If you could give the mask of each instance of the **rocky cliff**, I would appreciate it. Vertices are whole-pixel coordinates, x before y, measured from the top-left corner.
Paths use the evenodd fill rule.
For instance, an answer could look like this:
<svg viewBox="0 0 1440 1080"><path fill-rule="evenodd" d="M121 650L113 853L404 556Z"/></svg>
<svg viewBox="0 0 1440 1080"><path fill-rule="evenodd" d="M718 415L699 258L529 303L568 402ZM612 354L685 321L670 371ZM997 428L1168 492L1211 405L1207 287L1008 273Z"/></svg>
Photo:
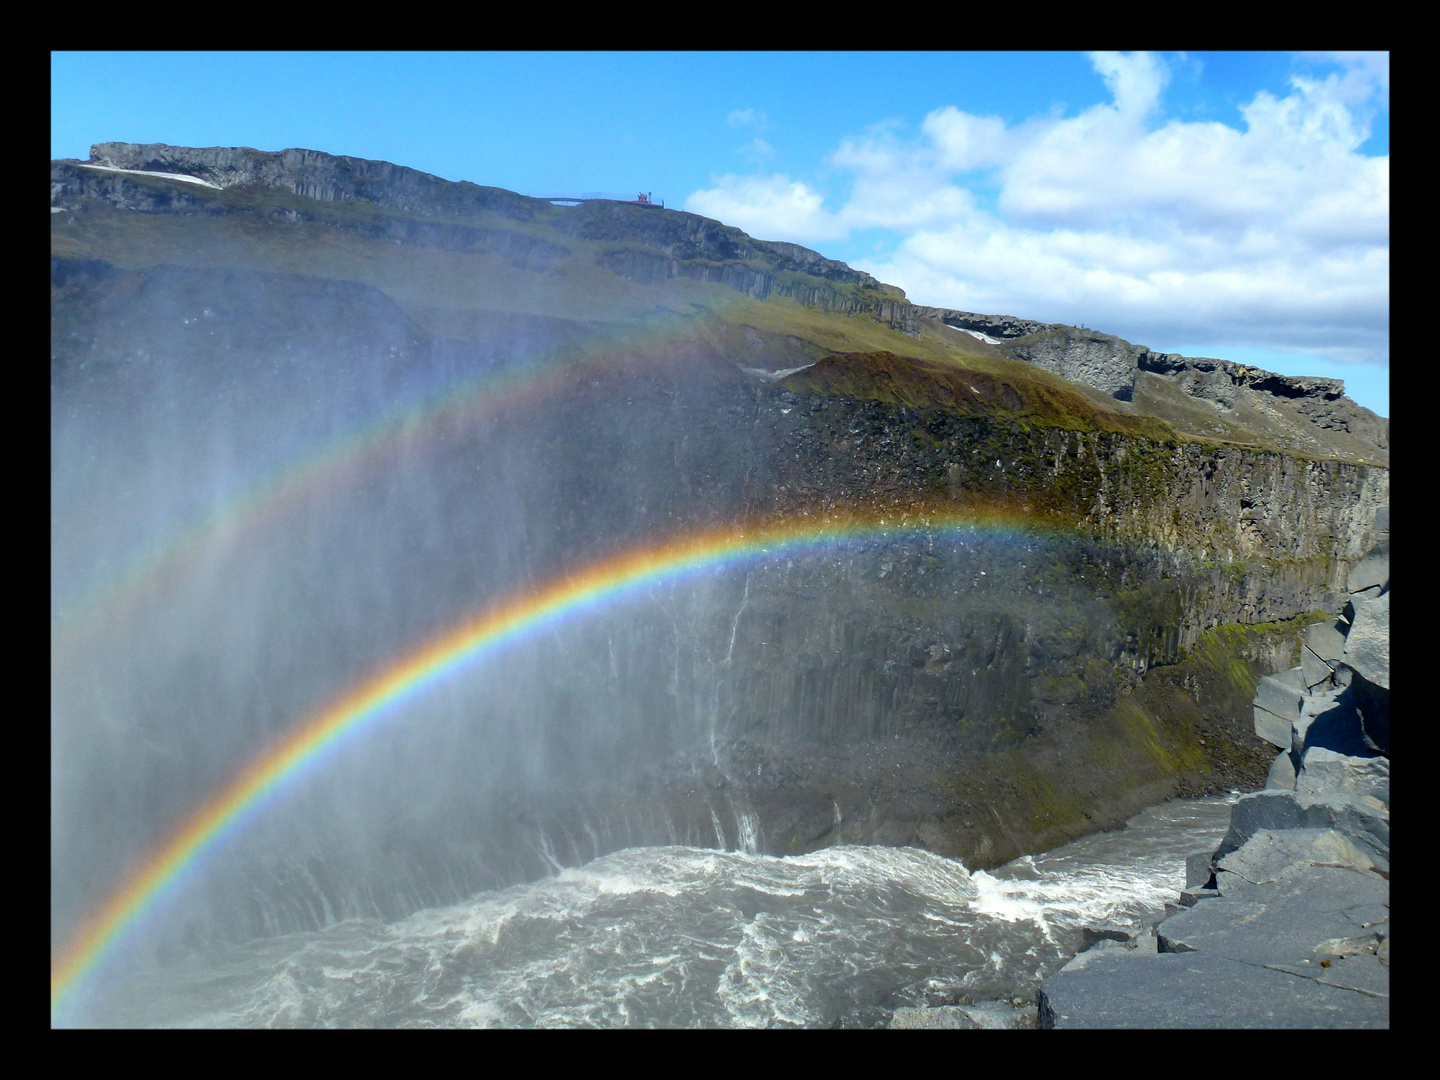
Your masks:
<svg viewBox="0 0 1440 1080"><path fill-rule="evenodd" d="M1264 789L1241 797L1232 810L1230 828L1217 849L1189 859L1187 887L1169 918L1125 947L1083 953L1043 985L1038 995L1040 1027L1264 1027L1369 1028L1390 1026L1390 873L1388 507L1378 522L1377 548L1350 581L1351 595L1336 623L1320 622L1308 628L1299 666L1261 680L1254 705L1256 735L1280 747Z"/></svg>
<svg viewBox="0 0 1440 1080"><path fill-rule="evenodd" d="M909 304L901 290L796 244L760 241L713 220L678 211L653 211L617 203L593 203L555 221L560 230L588 239L622 243L601 256L601 265L625 278L650 285L677 278L719 283L759 300L780 295L824 311L868 315L907 335L919 336L927 323L955 328L998 347L1001 354L1028 362L1169 421L1181 430L1241 442L1257 442L1303 453L1388 463L1388 422L1346 398L1342 380L1284 376L1229 361L1159 353L1108 334L1059 324ZM176 174L195 178L219 189L278 188L317 202L362 202L422 218L463 219L488 211L514 221L533 222L547 204L495 188L451 182L402 166L297 149L266 153L248 148L195 148L111 142L93 145L89 162L52 164L52 209L69 197L100 198L127 210L208 205L205 189L138 174ZM502 229L466 237L512 256L532 257L536 245ZM390 222L385 236L398 242L443 243L446 229L406 227ZM283 212L293 220L304 219L305 211L291 204Z"/></svg>

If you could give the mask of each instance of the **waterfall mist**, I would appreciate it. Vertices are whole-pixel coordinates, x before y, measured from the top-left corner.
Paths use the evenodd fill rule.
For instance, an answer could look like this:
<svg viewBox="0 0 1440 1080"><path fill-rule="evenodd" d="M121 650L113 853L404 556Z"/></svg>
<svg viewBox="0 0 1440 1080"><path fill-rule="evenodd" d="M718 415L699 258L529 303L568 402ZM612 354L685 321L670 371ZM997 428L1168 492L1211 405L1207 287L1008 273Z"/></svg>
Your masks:
<svg viewBox="0 0 1440 1080"><path fill-rule="evenodd" d="M853 505L884 518L893 447L916 447L951 513L967 506L954 470L917 414L833 395L791 393L782 380L798 368L793 342L760 368L755 346L739 361L709 334L670 313L615 329L516 317L476 326L403 307L370 285L262 270L159 267L137 272L69 261L54 276L75 294L52 333L51 941L59 949L148 855L279 741L368 679L501 601L517 601L615 554L753 519L780 521ZM665 843L787 855L847 842L910 844L990 862L1026 845L995 807L1045 796L988 773L993 754L1013 770L1069 752L1109 773L1072 713L1105 709L1114 693L1110 666L1138 647L1113 606L1117 588L1152 575L1154 559L1072 533L914 524L673 575L545 626L395 708L362 737L330 747L181 874L107 961L107 979L230 944L368 918L388 920L557 872L620 849ZM1057 837L1083 830L1069 805Z"/></svg>

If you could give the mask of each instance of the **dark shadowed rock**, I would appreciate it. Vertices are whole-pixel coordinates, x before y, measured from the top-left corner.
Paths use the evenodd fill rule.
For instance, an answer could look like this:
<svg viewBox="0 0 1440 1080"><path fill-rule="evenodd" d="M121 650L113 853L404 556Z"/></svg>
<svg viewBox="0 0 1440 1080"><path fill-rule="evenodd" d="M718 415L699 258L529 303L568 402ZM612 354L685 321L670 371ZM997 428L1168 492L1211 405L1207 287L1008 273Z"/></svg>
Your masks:
<svg viewBox="0 0 1440 1080"><path fill-rule="evenodd" d="M1353 621L1340 662L1343 669L1354 673L1351 687L1352 701L1361 715L1367 742L1383 753L1389 753L1389 703L1390 677L1389 593L1354 603Z"/></svg>
<svg viewBox="0 0 1440 1080"><path fill-rule="evenodd" d="M1356 706L1357 693L1351 685L1335 691L1307 699L1305 712L1295 726L1295 739L1292 751L1297 761L1302 761L1307 749L1319 747L1344 755L1367 757L1373 756L1374 752L1365 742L1361 716Z"/></svg>
<svg viewBox="0 0 1440 1080"><path fill-rule="evenodd" d="M1296 779L1296 771L1290 751L1285 750L1276 756L1267 778L1266 789L1294 790Z"/></svg>

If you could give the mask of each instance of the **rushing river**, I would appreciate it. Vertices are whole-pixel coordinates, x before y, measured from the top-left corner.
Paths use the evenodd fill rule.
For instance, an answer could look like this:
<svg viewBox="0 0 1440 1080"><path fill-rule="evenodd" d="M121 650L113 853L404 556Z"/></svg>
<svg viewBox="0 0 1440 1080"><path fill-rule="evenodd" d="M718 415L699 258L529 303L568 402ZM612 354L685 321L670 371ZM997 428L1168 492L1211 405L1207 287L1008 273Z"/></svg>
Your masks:
<svg viewBox="0 0 1440 1080"><path fill-rule="evenodd" d="M843 846L789 859L689 847L629 848L536 882L478 895L456 906L423 910L397 922L352 920L315 932L265 939L127 979L94 1002L86 1021L103 1026L330 1027L858 1027L884 1025L893 1009L906 1005L1034 999L1035 985L1077 951L1084 926L1143 927L1183 888L1185 855L1216 846L1227 826L1231 799L1171 802L1142 812L1122 830L1098 834L987 873L917 849Z"/></svg>

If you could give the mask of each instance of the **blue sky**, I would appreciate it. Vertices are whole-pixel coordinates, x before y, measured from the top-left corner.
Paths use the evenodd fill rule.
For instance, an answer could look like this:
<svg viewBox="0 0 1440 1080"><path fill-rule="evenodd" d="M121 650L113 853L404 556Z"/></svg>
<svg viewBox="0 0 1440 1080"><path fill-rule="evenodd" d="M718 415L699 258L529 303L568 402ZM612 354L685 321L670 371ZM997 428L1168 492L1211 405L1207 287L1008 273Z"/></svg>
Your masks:
<svg viewBox="0 0 1440 1080"><path fill-rule="evenodd" d="M800 242L900 286L917 302L1086 325L1159 349L1237 359L1285 373L1341 376L1354 399L1388 416L1389 62L1384 54L777 53L724 54L52 53L52 157L87 157L90 143L108 140L312 149L397 162L445 177L535 194L644 190L762 237Z"/></svg>

